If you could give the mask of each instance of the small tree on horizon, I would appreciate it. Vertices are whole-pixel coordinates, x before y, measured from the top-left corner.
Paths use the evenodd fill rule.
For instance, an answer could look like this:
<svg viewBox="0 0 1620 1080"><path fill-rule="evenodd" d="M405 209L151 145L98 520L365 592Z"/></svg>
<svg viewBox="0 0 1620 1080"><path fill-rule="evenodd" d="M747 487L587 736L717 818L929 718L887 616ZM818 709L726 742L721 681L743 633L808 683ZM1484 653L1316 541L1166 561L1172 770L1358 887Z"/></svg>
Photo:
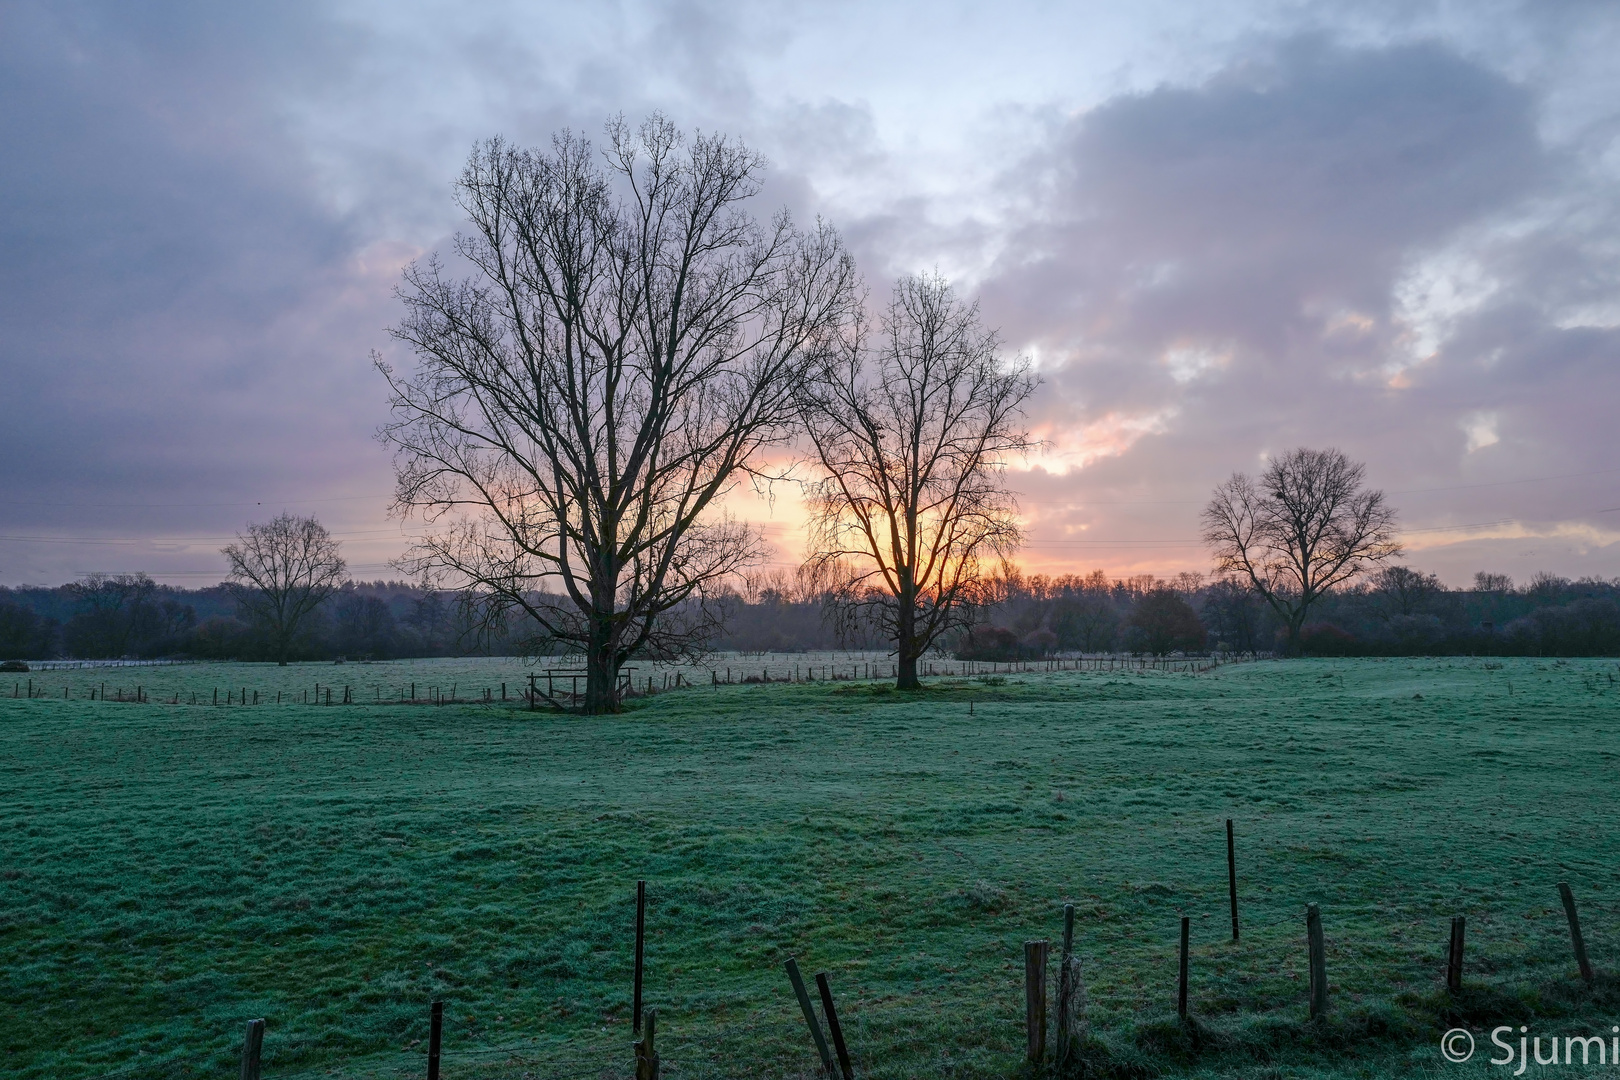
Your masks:
<svg viewBox="0 0 1620 1080"><path fill-rule="evenodd" d="M314 517L297 517L285 512L266 524L250 524L245 535L238 534L238 542L221 549L230 564L228 588L245 613L266 631L274 660L285 666L298 631L341 582L347 568L336 541Z"/></svg>
<svg viewBox="0 0 1620 1080"><path fill-rule="evenodd" d="M1380 491L1364 488L1365 465L1350 461L1340 450L1299 448L1272 460L1258 480L1239 472L1217 487L1202 515L1205 542L1212 547L1218 573L1240 575L1264 599L1284 624L1287 652L1297 652L1301 630L1312 607L1328 592L1400 553L1402 547L1394 538L1395 514Z"/></svg>

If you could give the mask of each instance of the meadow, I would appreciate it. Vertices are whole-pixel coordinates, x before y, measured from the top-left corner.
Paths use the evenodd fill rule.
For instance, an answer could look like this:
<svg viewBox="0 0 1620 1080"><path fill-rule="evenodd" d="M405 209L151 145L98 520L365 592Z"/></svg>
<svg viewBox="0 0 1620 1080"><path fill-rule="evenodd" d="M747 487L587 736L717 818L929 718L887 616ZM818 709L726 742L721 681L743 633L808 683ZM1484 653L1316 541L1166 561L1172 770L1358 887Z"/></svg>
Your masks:
<svg viewBox="0 0 1620 1080"><path fill-rule="evenodd" d="M1202 673L1074 672L934 679L918 694L866 682L704 686L636 699L622 716L587 718L492 705L220 706L158 703L209 685L260 688L361 680L355 667L190 666L147 675L151 703L0 698L0 1072L19 1078L232 1076L244 1020L266 1017L265 1076L420 1077L430 999L447 1001L445 1077L606 1077L628 1073L634 882L648 881L647 1004L657 1008L666 1077L809 1076L817 1063L781 963L829 973L861 1077L1017 1077L1023 1044L1022 941L1060 936L1063 903L1075 903L1087 1005L1089 1075L1230 1077L1491 1076L1489 1028L1521 1023L1540 1036L1604 1033L1620 1022L1616 981L1578 979L1555 883L1571 883L1599 972L1620 970L1619 713L1613 660L1397 660L1253 662ZM1305 903L1321 905L1332 1010L1306 1020ZM1451 998L1441 976L1451 915L1468 916L1466 991ZM1227 911L1224 819L1235 819L1243 937L1232 943ZM1174 1016L1180 915L1192 916L1191 1022ZM1467 1066L1442 1061L1438 1035L1452 1025L1474 1028L1481 1050ZM1584 1076L1581 1067L1531 1067L1527 1075Z"/></svg>

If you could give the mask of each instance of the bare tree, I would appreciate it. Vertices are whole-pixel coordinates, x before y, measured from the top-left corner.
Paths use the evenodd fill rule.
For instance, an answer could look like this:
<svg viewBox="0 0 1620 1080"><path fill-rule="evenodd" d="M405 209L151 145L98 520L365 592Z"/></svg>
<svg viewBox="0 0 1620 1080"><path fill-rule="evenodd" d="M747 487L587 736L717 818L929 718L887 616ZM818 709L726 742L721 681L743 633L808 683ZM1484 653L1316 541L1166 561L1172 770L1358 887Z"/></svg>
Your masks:
<svg viewBox="0 0 1620 1080"><path fill-rule="evenodd" d="M1138 600L1127 619L1129 641L1133 648L1162 657L1173 651L1191 651L1203 649L1207 638L1206 629L1191 605L1172 586L1165 584L1149 592Z"/></svg>
<svg viewBox="0 0 1620 1080"><path fill-rule="evenodd" d="M314 517L296 517L285 512L266 524L250 524L245 536L238 534L238 542L221 549L230 564L230 590L244 612L267 631L271 648L276 661L284 667L300 627L339 585L347 569L337 542Z"/></svg>
<svg viewBox="0 0 1620 1080"><path fill-rule="evenodd" d="M1217 572L1239 574L1264 598L1285 625L1288 651L1293 652L1310 608L1326 593L1400 552L1401 547L1394 539L1395 514L1380 491L1363 488L1364 468L1336 449L1316 450L1301 447L1271 461L1258 481L1239 473L1217 487L1202 516L1205 542L1212 546Z"/></svg>
<svg viewBox="0 0 1620 1080"><path fill-rule="evenodd" d="M943 633L966 624L988 583L982 564L987 557L1005 558L1021 540L1014 499L1005 486L1006 462L1035 444L1022 422L1022 408L1035 386L1027 361L1000 362L996 334L981 327L977 306L958 301L947 283L937 276L901 278L872 344L865 319L856 318L840 349L825 355L801 389L802 414L822 477L806 485L813 554L804 568L828 592L838 617L848 625L876 626L895 647L899 688L918 687L917 660Z"/></svg>
<svg viewBox="0 0 1620 1080"><path fill-rule="evenodd" d="M1384 567L1371 577L1372 590L1382 617L1387 620L1396 616L1412 616L1425 612L1446 590L1436 575L1423 573L1399 564Z"/></svg>
<svg viewBox="0 0 1620 1080"><path fill-rule="evenodd" d="M762 225L744 205L760 190L762 157L722 135L686 137L657 115L636 129L610 121L606 153L564 131L546 153L491 140L475 149L456 187L473 231L456 239L456 252L478 271L470 280L449 280L437 260L408 268L401 296L409 312L394 334L414 350L420 366L408 378L377 361L392 390L396 420L380 434L398 450L396 507L446 524L412 551L408 567L465 592L490 619L525 614L535 629L529 647L585 654L585 712L617 709L619 669L634 654L673 656L700 651L715 629L712 594L762 550L759 534L724 517L717 502L758 465L760 450L787 437L795 383L850 309L855 271L835 232L822 224L800 233L783 211Z"/></svg>
<svg viewBox="0 0 1620 1080"><path fill-rule="evenodd" d="M81 609L67 627L67 645L74 655L119 658L128 655L134 641L153 607L157 585L146 573L126 574L107 574L97 572L67 586L66 591Z"/></svg>

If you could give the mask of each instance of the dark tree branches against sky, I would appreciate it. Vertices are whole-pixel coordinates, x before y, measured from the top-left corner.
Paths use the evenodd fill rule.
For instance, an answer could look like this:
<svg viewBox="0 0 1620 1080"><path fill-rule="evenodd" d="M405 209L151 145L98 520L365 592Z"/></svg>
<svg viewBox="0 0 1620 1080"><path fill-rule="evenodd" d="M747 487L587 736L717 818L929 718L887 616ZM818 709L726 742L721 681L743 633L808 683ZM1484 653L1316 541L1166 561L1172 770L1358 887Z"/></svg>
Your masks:
<svg viewBox="0 0 1620 1080"><path fill-rule="evenodd" d="M811 528L805 572L818 589L827 591L839 619L876 627L896 652L899 688L918 686L917 661L942 635L967 623L985 588L985 567L1011 555L1021 541L1017 503L1007 484L1007 467L1036 445L1027 430L1023 408L1036 387L1027 359L1002 360L997 335L982 325L977 305L962 302L939 276L901 278L875 334L858 318L839 347L811 368L802 388L802 413L820 478L805 484Z"/></svg>
<svg viewBox="0 0 1620 1080"><path fill-rule="evenodd" d="M758 531L723 514L719 501L758 461L761 450L788 437L795 384L849 315L855 270L836 233L822 222L800 232L784 211L762 224L749 210L765 167L759 155L724 135L685 136L657 114L637 129L613 120L602 155L585 139L564 131L542 152L491 140L474 151L456 190L473 228L455 247L477 273L455 280L435 260L409 268L401 295L408 313L395 332L417 356L416 370L403 374L377 360L393 392L395 419L381 434L397 451L399 511L439 523L412 550L409 569L471 591L489 620L516 615L532 624L535 651L558 647L583 656L587 670L586 711L613 710L620 668L633 653L675 657L701 648L714 628L705 599L762 552Z"/></svg>
<svg viewBox="0 0 1620 1080"><path fill-rule="evenodd" d="M1364 486L1365 468L1336 449L1297 448L1270 461L1258 480L1238 472L1218 486L1203 513L1204 535L1219 573L1232 574L1259 593L1283 621L1290 651L1295 648L1311 609L1321 597L1400 554L1401 546L1395 538L1396 514L1381 491Z"/></svg>

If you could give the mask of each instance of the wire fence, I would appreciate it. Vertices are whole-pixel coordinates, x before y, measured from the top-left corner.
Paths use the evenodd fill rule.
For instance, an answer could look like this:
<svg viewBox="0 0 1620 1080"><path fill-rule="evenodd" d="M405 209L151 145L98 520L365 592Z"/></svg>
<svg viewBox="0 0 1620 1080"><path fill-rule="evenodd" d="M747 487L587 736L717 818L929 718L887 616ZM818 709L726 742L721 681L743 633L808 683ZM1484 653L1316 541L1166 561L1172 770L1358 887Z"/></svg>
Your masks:
<svg viewBox="0 0 1620 1080"><path fill-rule="evenodd" d="M515 674L513 679L480 685L459 681L327 682L315 679L305 685L269 685L256 673L255 684L200 684L195 675L210 670L196 661L50 661L12 674L12 699L107 701L128 704L247 707L298 705L302 706L469 705L547 708L572 705L583 698L578 688L584 671L553 669ZM660 665L643 679L634 668L620 674L620 697L643 697L676 690L768 683L809 684L874 682L896 679L899 667L889 660L847 657L819 663L765 659L690 669ZM1109 653L1014 661L982 661L933 658L919 661L919 676L937 680L977 680L990 686L1005 677L1071 672L1200 674L1227 665L1270 658L1266 653L1216 653L1194 656L1161 656ZM105 675L122 669L152 670L152 678L134 680L131 686ZM187 667L192 677L179 681L163 678L163 669ZM64 680L42 677L69 672L81 678Z"/></svg>
<svg viewBox="0 0 1620 1080"><path fill-rule="evenodd" d="M1049 1023L1074 1024L1061 1013L1049 1016L1046 989L1059 975L1047 972L1045 941L1025 943L1025 987L1033 976L1043 989L1025 1000L1021 1016L1011 978L1003 1000L949 993L857 995L836 1007L857 1075L897 1052L939 1056L933 1066L915 1065L929 1075L948 1076L967 1065L963 1057L977 1052L1002 1073L1022 1048L1020 1036L1041 1031L1042 1054ZM724 1022L674 1004L660 1009L686 1030L680 1040L657 1048L660 1072L671 1080L711 1080L769 1074L812 1075L812 1045L823 1025L830 1027L826 1005L818 1018L792 969L795 988L801 995L803 1021L787 997ZM622 1029L601 1039L590 1031L552 1040L532 1039L492 1046L442 1047L436 1055L420 1045L289 1071L274 1070L271 1080L304 1080L346 1072L399 1077L439 1076L434 1064L478 1070L501 1065L521 1068L524 1080L622 1080L637 1074L628 1032ZM1327 988L1320 921L1314 904L1307 906L1307 917L1277 917L1275 906L1263 905L1260 917L1244 902L1240 933L1250 949L1221 957L1225 969L1241 965L1248 975L1280 975L1279 964L1299 953L1302 936L1309 941L1310 986ZM196 1066L181 1052L143 1059L96 1075L93 1080L183 1075ZM1566 883L1558 883L1573 956L1588 987L1602 979L1589 962L1575 899ZM1460 919L1454 918L1446 962L1446 992L1456 994L1462 991L1463 952ZM1093 988L1125 995L1110 1011L1142 1009L1140 996L1104 981ZM259 1077L259 1043L250 1035L244 1046L245 1076ZM1189 944L1182 916L1180 1000L1186 1010ZM1210 957L1226 943L1224 927L1217 939L1202 942L1197 955ZM1085 1026L1087 989L1079 985L1079 1025ZM1031 974L1029 945L1040 945L1039 973ZM440 1046L440 1009L434 1009L432 1046ZM1496 971L1499 963L1475 959L1481 971ZM1073 927L1073 905L1066 909L1066 935ZM1558 909L1548 906L1540 914L1555 917ZM1232 916L1238 922L1239 905L1232 901ZM1319 1016L1313 997L1310 1017ZM1065 937L1065 957L1072 945Z"/></svg>

